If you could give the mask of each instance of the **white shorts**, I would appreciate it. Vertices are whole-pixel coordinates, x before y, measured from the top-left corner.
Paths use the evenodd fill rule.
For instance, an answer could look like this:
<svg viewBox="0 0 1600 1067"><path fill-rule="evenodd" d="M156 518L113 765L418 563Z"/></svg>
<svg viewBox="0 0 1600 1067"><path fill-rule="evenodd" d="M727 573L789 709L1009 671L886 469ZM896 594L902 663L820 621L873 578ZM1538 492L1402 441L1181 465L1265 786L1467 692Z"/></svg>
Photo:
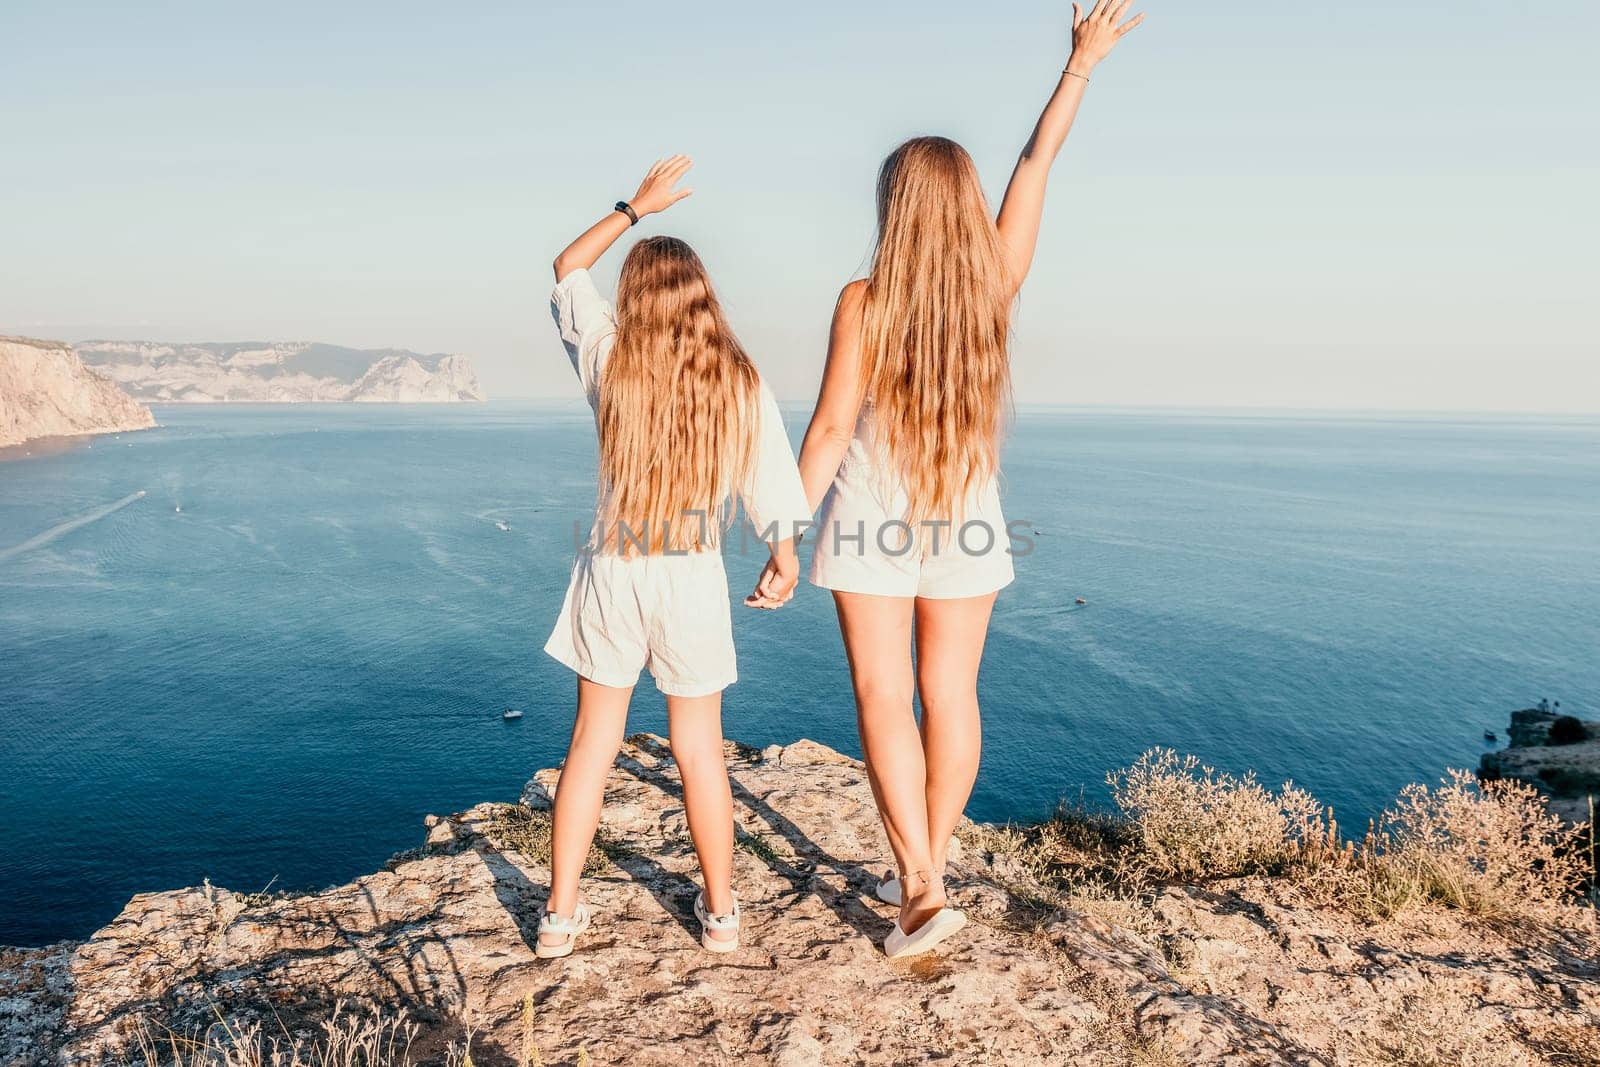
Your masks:
<svg viewBox="0 0 1600 1067"><path fill-rule="evenodd" d="M903 488L887 487L874 465L862 459L859 448L851 448L821 506L817 527L807 537L815 546L809 577L813 585L833 590L887 596L950 599L979 596L999 591L1014 580L1011 544L995 478L974 489L963 506L961 517L940 525L923 526L913 540L902 518L908 506Z"/></svg>
<svg viewBox="0 0 1600 1067"><path fill-rule="evenodd" d="M635 686L641 669L648 667L659 690L671 696L696 697L719 692L737 680L728 583L720 551L712 550L677 556L636 556L629 558L583 551L577 558L560 615L544 651L583 677L599 684L622 688Z"/></svg>

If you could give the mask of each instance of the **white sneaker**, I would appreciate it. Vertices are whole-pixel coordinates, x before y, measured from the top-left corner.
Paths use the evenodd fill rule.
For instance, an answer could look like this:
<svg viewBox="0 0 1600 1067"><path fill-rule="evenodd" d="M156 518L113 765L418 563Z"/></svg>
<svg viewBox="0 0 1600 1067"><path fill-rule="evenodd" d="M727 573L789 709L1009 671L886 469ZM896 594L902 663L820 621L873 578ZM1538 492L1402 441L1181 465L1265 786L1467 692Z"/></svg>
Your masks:
<svg viewBox="0 0 1600 1067"><path fill-rule="evenodd" d="M910 934L904 932L897 921L884 943L884 950L887 958L898 958L927 952L965 926L966 919L963 913L945 906L914 932Z"/></svg>
<svg viewBox="0 0 1600 1067"><path fill-rule="evenodd" d="M540 920L535 948L535 957L545 959L566 957L572 953L577 936L588 929L590 922L590 914L585 906L579 903L570 917L563 917L546 909ZM548 936L561 937L560 941L549 943L544 939Z"/></svg>
<svg viewBox="0 0 1600 1067"><path fill-rule="evenodd" d="M734 898L733 911L727 915L718 916L710 914L705 907L703 892L697 894L693 907L695 916L702 924L701 944L705 950L717 953L729 953L738 949L741 918L737 897ZM712 936L712 931L723 932L732 931L733 937L716 938Z"/></svg>

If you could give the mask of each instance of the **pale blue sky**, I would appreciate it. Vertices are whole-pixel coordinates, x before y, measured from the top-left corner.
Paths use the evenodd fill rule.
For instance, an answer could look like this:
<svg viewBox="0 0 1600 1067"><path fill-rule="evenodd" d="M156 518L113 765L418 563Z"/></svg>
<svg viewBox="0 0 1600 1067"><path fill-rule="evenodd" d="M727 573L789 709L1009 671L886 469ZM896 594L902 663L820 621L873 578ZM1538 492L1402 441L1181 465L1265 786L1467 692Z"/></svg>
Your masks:
<svg viewBox="0 0 1600 1067"><path fill-rule="evenodd" d="M1067 53L1066 4L1056 3L562 4L98 4L11 1L0 4L0 330L60 338L297 339L471 353L495 396L567 394L573 387L546 310L550 259L568 239L626 194L652 158L679 151L695 156L694 197L640 229L681 234L700 248L748 345L785 400L808 400L819 375L831 303L870 250L874 169L886 150L911 133L943 132L972 150L994 199ZM1600 8L1573 0L1536 5L1248 0L1228 5L1149 0L1147 21L1099 71L1056 173L1037 262L1017 325L1018 400L1078 403L1600 411L1600 327L1593 297L1600 232L1600 78L1592 57Z"/></svg>

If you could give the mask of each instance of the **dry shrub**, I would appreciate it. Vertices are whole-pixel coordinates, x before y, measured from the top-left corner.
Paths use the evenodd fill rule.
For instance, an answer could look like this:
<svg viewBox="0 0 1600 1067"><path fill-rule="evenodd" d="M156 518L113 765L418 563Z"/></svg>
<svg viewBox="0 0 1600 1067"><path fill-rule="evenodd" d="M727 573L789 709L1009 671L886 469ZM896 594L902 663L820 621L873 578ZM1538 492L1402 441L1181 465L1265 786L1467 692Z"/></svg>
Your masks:
<svg viewBox="0 0 1600 1067"><path fill-rule="evenodd" d="M1469 771L1453 770L1436 786L1411 785L1402 790L1398 802L1385 815L1367 851L1376 854L1369 866L1382 877L1394 899L1389 911L1400 910L1412 895L1489 918L1510 918L1548 910L1574 899L1587 878L1587 858L1577 832L1548 811L1543 796L1533 787L1510 779L1480 783Z"/></svg>
<svg viewBox="0 0 1600 1067"><path fill-rule="evenodd" d="M1139 859L1153 877L1186 880L1276 871L1302 853L1303 846L1324 836L1325 810L1311 795L1287 783L1276 794L1262 787L1251 773L1239 778L1200 764L1194 756L1181 756L1169 749L1157 748L1145 752L1133 765L1107 776L1116 806L1130 822Z"/></svg>
<svg viewBox="0 0 1600 1067"><path fill-rule="evenodd" d="M1417 906L1444 906L1495 922L1538 923L1572 917L1562 906L1579 900L1592 871L1590 828L1567 829L1534 787L1510 780L1480 784L1469 772L1453 771L1437 787L1409 786L1360 843L1343 840L1329 810L1292 783L1270 792L1249 775L1238 777L1201 765L1196 758L1157 748L1108 778L1118 811L1105 813L1065 804L1044 824L1000 827L966 823L957 831L968 846L988 855L992 875L1019 906L1015 917L1035 926L1062 908L1077 909L1138 932L1154 928L1147 912L1152 888L1160 883L1261 874L1283 877L1316 902L1337 906L1367 919L1385 919Z"/></svg>

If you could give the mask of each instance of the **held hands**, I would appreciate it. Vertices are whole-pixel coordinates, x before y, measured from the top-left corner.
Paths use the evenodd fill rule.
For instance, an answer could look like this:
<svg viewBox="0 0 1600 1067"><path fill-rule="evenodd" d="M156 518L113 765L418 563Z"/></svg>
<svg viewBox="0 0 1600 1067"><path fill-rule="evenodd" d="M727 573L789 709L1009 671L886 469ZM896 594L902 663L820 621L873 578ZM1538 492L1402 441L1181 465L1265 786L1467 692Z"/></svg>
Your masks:
<svg viewBox="0 0 1600 1067"><path fill-rule="evenodd" d="M1069 72L1086 77L1095 65L1106 57L1119 40L1142 22L1144 15L1140 13L1118 25L1133 0L1097 0L1086 15L1077 1L1073 3L1072 53L1066 68Z"/></svg>
<svg viewBox="0 0 1600 1067"><path fill-rule="evenodd" d="M692 166L694 162L688 157L681 154L655 162L629 203L639 217L662 211L692 194L693 190L688 188L677 190L673 188Z"/></svg>
<svg viewBox="0 0 1600 1067"><path fill-rule="evenodd" d="M793 598L798 579L799 567L798 557L792 548L770 558L759 579L755 591L743 601L746 607L776 610Z"/></svg>

